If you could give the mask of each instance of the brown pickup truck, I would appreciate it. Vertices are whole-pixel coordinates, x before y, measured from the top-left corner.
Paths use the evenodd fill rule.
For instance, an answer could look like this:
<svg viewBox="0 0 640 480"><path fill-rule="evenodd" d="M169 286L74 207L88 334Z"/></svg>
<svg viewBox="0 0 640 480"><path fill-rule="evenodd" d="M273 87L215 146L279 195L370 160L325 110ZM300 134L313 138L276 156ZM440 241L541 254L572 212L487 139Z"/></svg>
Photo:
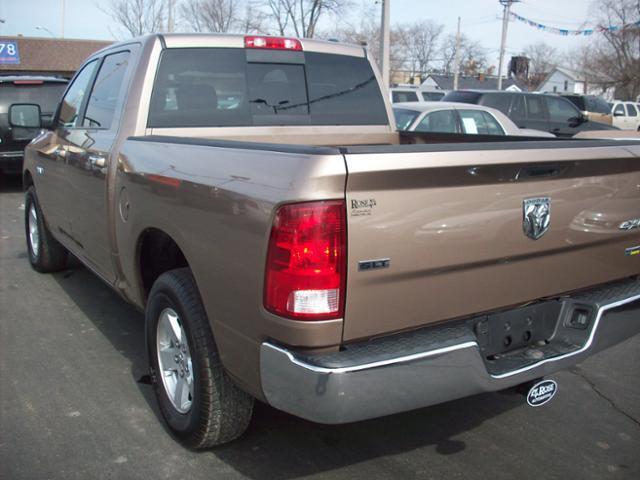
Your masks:
<svg viewBox="0 0 640 480"><path fill-rule="evenodd" d="M149 36L109 47L89 57L70 84L55 114L53 130L43 132L27 147L24 166L26 229L30 263L42 273L63 268L69 251L130 302L146 312L146 342L152 379L162 413L175 437L193 448L205 448L240 436L250 421L254 399L315 422L344 423L400 412L479 393L530 383L640 332L640 144L605 140L543 140L520 137L395 132L388 97L364 48L336 43L273 37L175 34ZM549 383L531 391L532 404L551 393Z"/></svg>

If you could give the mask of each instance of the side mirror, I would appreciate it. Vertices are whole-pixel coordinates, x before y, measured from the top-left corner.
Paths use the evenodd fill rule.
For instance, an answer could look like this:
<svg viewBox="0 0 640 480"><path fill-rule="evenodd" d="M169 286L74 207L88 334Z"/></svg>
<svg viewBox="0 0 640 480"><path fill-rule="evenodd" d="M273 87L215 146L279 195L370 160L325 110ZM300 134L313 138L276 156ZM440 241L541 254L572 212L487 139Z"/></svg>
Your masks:
<svg viewBox="0 0 640 480"><path fill-rule="evenodd" d="M42 126L40 105L34 104L28 104L14 104L10 105L8 115L9 123L12 127L33 128L41 128Z"/></svg>
<svg viewBox="0 0 640 480"><path fill-rule="evenodd" d="M624 112L619 111L615 111L613 114L614 117L620 117L625 116Z"/></svg>

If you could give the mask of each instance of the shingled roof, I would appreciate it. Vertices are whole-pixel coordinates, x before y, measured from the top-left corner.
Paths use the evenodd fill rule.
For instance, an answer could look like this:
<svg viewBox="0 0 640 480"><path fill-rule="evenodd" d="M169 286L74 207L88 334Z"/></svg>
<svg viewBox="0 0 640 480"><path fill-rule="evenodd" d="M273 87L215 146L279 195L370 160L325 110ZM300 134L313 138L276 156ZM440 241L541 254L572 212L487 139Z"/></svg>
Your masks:
<svg viewBox="0 0 640 480"><path fill-rule="evenodd" d="M96 51L114 43L109 41L27 37L17 36L19 37L1 36L1 40L17 42L20 58L20 64L0 64L0 74L32 73L72 75L86 58Z"/></svg>
<svg viewBox="0 0 640 480"><path fill-rule="evenodd" d="M458 89L487 90L498 90L498 78L494 76L459 76ZM436 83L441 90L453 90L454 79L453 75L435 74L429 74L428 77L431 77ZM523 91L527 90L526 85L512 78L508 78L503 80L501 89L505 90L513 85L514 85Z"/></svg>

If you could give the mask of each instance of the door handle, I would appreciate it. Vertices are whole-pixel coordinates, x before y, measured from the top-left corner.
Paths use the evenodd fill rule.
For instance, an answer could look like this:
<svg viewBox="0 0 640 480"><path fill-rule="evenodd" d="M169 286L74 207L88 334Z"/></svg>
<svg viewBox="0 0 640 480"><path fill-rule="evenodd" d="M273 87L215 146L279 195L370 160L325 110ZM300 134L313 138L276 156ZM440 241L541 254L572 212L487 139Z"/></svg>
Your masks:
<svg viewBox="0 0 640 480"><path fill-rule="evenodd" d="M105 167L106 163L106 158L102 156L96 155L89 155L88 158L90 165L98 168L102 168Z"/></svg>

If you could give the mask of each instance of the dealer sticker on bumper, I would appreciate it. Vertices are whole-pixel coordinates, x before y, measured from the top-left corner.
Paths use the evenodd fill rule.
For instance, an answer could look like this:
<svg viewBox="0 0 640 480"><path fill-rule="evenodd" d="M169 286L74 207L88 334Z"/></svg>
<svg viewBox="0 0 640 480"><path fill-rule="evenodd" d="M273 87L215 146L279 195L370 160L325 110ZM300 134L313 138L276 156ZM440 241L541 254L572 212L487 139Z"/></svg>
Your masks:
<svg viewBox="0 0 640 480"><path fill-rule="evenodd" d="M537 383L529 390L527 397L527 402L530 406L535 407L543 405L551 400L554 396L557 390L557 385L555 381L551 380L544 380Z"/></svg>

